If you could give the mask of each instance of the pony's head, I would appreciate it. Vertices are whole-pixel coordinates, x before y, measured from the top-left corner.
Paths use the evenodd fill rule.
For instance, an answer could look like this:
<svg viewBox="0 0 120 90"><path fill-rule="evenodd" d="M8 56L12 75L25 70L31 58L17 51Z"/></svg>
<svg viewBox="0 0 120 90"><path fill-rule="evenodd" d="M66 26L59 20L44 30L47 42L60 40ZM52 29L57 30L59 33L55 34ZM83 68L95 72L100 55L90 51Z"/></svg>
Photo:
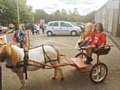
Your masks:
<svg viewBox="0 0 120 90"><path fill-rule="evenodd" d="M11 45L12 44L0 44L0 61L4 62L4 60L8 57L10 57L11 53L11 47L10 49Z"/></svg>
<svg viewBox="0 0 120 90"><path fill-rule="evenodd" d="M6 44L0 44L0 61L5 62L3 61L8 60L8 64L9 63L13 65L15 65L17 61L15 61L16 57L18 56L14 48L12 48L12 45L8 43Z"/></svg>

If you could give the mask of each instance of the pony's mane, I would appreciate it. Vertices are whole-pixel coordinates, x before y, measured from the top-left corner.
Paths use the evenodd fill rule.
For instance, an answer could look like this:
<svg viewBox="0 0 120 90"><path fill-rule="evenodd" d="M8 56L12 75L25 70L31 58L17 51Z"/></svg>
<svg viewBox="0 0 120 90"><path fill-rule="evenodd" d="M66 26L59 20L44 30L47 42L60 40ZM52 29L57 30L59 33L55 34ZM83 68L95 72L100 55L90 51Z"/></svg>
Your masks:
<svg viewBox="0 0 120 90"><path fill-rule="evenodd" d="M9 44L6 44L6 53L9 57L7 59L10 65L11 64L15 66L17 63L19 59L19 56L15 48L16 46L17 48L17 46ZM19 47L18 46L18 48L19 48Z"/></svg>

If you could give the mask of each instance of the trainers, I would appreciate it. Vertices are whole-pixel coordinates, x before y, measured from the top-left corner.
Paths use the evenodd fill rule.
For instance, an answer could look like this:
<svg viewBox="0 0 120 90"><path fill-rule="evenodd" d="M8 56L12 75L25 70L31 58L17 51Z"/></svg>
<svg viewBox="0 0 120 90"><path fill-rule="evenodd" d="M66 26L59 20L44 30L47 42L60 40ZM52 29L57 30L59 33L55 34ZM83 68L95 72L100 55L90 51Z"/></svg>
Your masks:
<svg viewBox="0 0 120 90"><path fill-rule="evenodd" d="M88 56L87 61L83 62L86 64L90 64L93 60L90 56L89 58Z"/></svg>

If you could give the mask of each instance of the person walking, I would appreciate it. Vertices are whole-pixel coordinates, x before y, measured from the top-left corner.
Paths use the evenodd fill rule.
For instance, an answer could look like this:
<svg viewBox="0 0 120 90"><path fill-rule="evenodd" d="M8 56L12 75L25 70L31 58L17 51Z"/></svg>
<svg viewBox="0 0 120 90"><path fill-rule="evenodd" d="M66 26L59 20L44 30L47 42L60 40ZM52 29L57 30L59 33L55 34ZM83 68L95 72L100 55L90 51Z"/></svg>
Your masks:
<svg viewBox="0 0 120 90"><path fill-rule="evenodd" d="M19 41L20 29L18 23L17 25L16 23L15 28L13 31L15 32L14 37L16 38L16 42L20 42Z"/></svg>
<svg viewBox="0 0 120 90"><path fill-rule="evenodd" d="M15 28L14 32L15 31L14 37L16 38L16 42L19 43L20 43L20 48L23 48L24 46L25 43L26 45L26 35L25 30L22 30L20 29L18 24L16 24Z"/></svg>
<svg viewBox="0 0 120 90"><path fill-rule="evenodd" d="M33 23L31 26L31 31L33 36L34 34L34 30L35 28Z"/></svg>
<svg viewBox="0 0 120 90"><path fill-rule="evenodd" d="M39 36L40 32L40 27L38 23L36 26L36 36L38 34Z"/></svg>
<svg viewBox="0 0 120 90"><path fill-rule="evenodd" d="M19 38L20 48L24 48L24 45L26 45L27 41L26 33L25 30L21 30L20 33Z"/></svg>
<svg viewBox="0 0 120 90"><path fill-rule="evenodd" d="M41 30L42 28L42 32L44 35L44 25L43 22L40 26Z"/></svg>

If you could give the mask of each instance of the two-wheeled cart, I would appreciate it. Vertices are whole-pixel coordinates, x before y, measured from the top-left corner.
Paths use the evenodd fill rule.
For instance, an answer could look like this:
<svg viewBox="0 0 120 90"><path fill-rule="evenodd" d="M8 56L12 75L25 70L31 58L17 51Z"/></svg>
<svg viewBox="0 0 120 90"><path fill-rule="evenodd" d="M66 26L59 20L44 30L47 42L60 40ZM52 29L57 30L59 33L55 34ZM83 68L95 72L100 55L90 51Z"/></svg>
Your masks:
<svg viewBox="0 0 120 90"><path fill-rule="evenodd" d="M106 77L108 72L108 68L107 68L106 64L105 64L102 62L101 61L99 58L100 55L104 55L108 54L108 53L113 45L109 45L107 44L103 47L105 48L97 49L97 48L93 50L93 54L94 52L97 56L96 64L93 64L89 63L91 64L87 64L83 63L87 60L87 56L83 51L86 49L83 47L81 48L79 53L74 57L76 58L69 58L65 55L63 53L62 57L63 55L65 59L66 58L69 62L70 64L71 62L71 65L76 67L79 71L84 73L89 72L90 72L90 79L95 83L99 83L103 81L104 81L104 80ZM85 67L92 67L91 70L83 70L83 68L87 68Z"/></svg>
<svg viewBox="0 0 120 90"><path fill-rule="evenodd" d="M110 45L106 44L104 48L94 50L93 53L95 53L97 56L96 64L91 64L93 63L87 64L86 64L83 62L87 60L87 56L84 52L85 48L84 47L80 49L80 51L74 58L70 58L68 57L64 54L60 54L60 56L65 58L68 62L68 63L59 64L55 65L51 65L46 63L42 63L31 60L27 60L29 61L37 64L39 68L39 64L43 66L50 67L48 68L53 68L61 66L71 66L69 65L76 67L80 72L85 73L90 72L90 79L95 83L99 83L103 81L104 81L104 80L106 77L108 72L108 68L107 68L106 64L103 63L99 58L100 55L107 55L109 52L112 46L113 45ZM91 67L91 68L90 70L86 69L82 69L84 68L88 68L86 67ZM23 62L18 62L21 63Z"/></svg>

